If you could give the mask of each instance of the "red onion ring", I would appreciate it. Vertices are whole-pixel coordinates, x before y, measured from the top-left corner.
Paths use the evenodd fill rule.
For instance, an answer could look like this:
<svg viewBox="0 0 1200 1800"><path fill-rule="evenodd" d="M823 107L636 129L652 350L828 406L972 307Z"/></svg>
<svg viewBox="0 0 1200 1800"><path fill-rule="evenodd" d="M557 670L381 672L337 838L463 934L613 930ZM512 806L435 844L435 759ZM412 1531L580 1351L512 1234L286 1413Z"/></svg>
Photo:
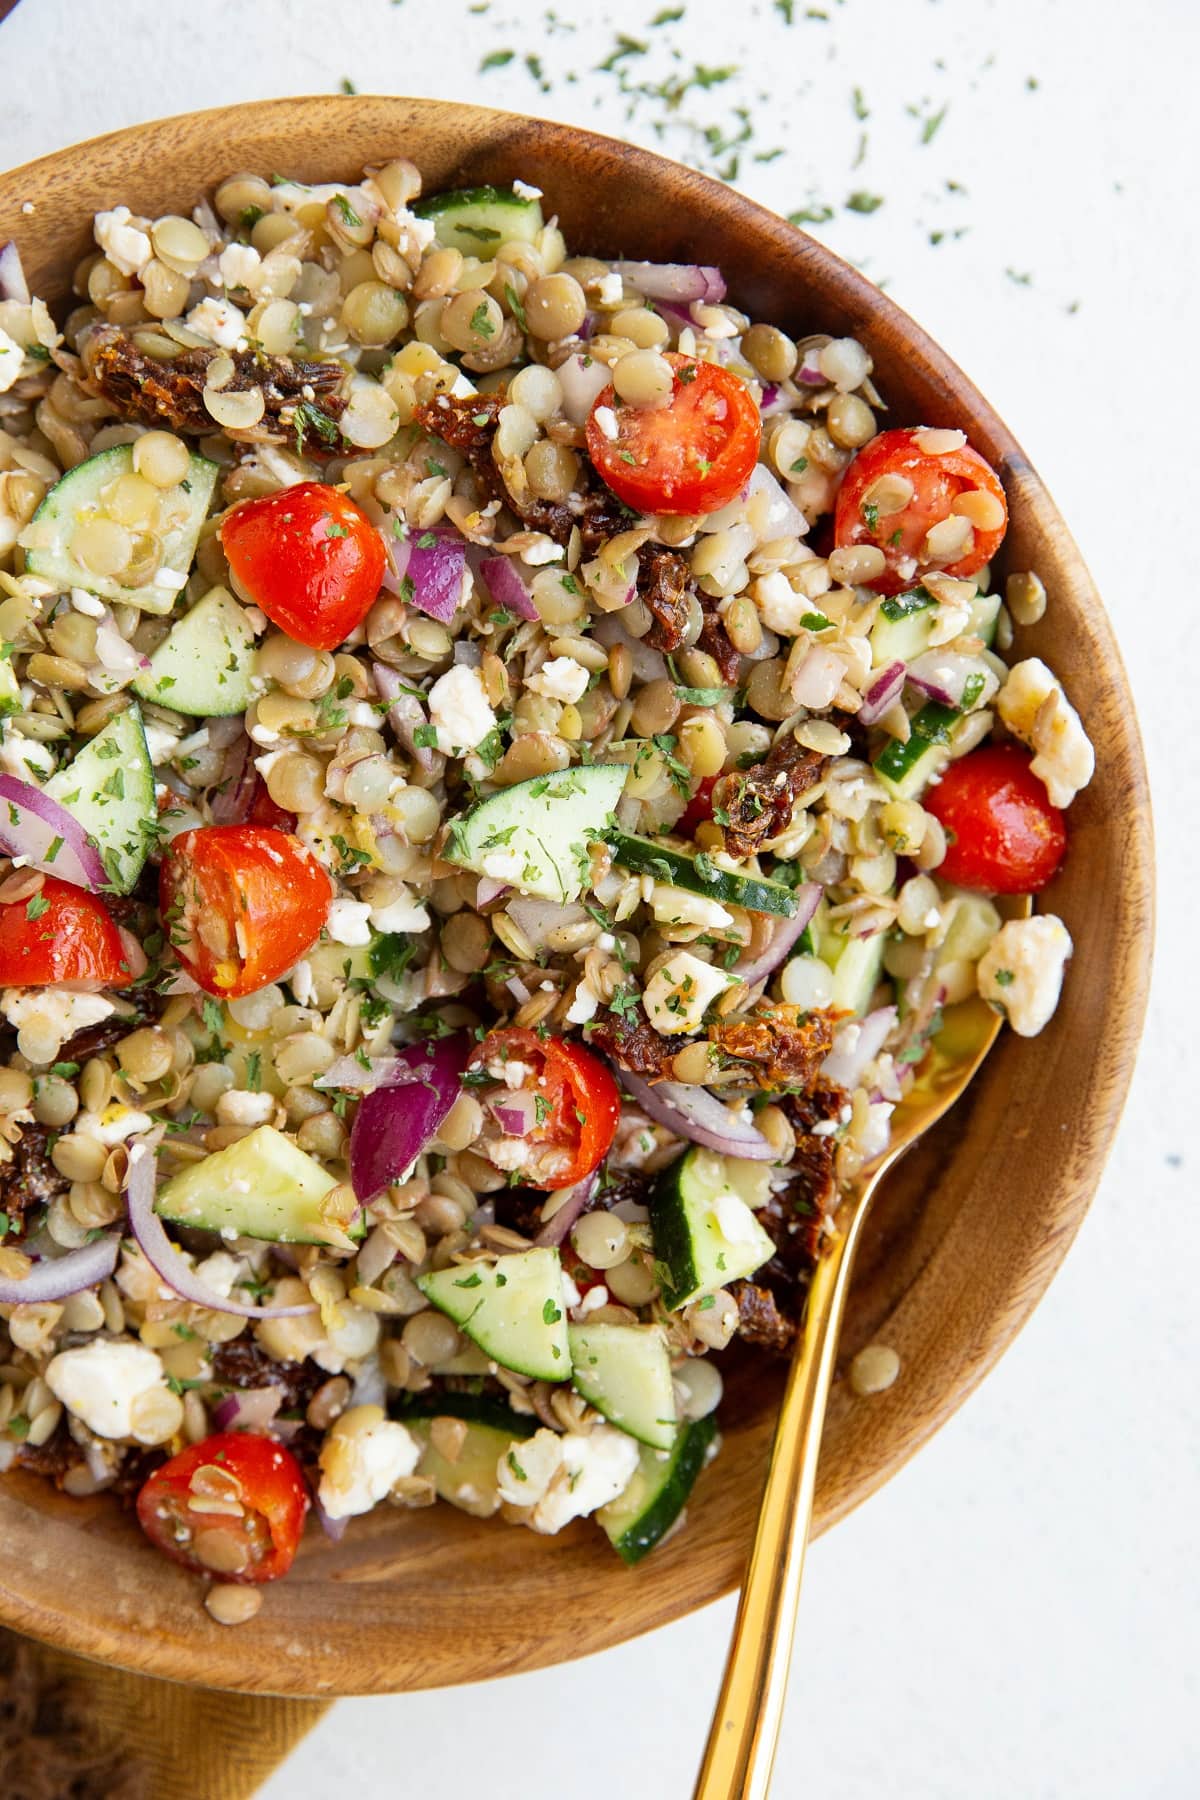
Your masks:
<svg viewBox="0 0 1200 1800"><path fill-rule="evenodd" d="M24 1279L0 1278L0 1304L15 1305L59 1300L97 1285L112 1275L118 1259L121 1233L113 1231L65 1255L45 1258L36 1261Z"/></svg>
<svg viewBox="0 0 1200 1800"><path fill-rule="evenodd" d="M480 575L496 605L507 609L525 621L537 621L540 616L519 570L514 566L511 558L497 556L483 559L480 564Z"/></svg>
<svg viewBox="0 0 1200 1800"><path fill-rule="evenodd" d="M366 1094L360 1103L351 1134L349 1156L351 1184L360 1203L368 1203L405 1172L433 1139L461 1091L463 1071L475 1044L463 1033L410 1046L399 1051L397 1060L409 1069L414 1078L399 1086L379 1087Z"/></svg>
<svg viewBox="0 0 1200 1800"><path fill-rule="evenodd" d="M666 1082L652 1085L627 1070L618 1070L620 1083L650 1117L685 1139L729 1156L755 1161L774 1161L777 1153L757 1128L736 1120L713 1094L703 1087Z"/></svg>
<svg viewBox="0 0 1200 1800"><path fill-rule="evenodd" d="M906 667L902 661L894 661L874 676L865 692L857 717L861 723L868 725L873 724L895 703L902 693L906 677Z"/></svg>
<svg viewBox="0 0 1200 1800"><path fill-rule="evenodd" d="M717 302L724 300L727 290L721 271L714 266L630 261L622 261L614 265L616 272L645 296L657 300L679 303L698 301Z"/></svg>
<svg viewBox="0 0 1200 1800"><path fill-rule="evenodd" d="M897 1007L887 1006L877 1009L862 1019L843 1020L835 1029L833 1047L822 1064L821 1073L828 1080L848 1090L852 1090L859 1085L864 1070L878 1056L897 1021Z"/></svg>
<svg viewBox="0 0 1200 1800"><path fill-rule="evenodd" d="M595 1194L599 1179L598 1169L585 1177L568 1190L568 1196L551 1218L541 1228L534 1240L535 1246L555 1246L563 1243L573 1225L587 1208Z"/></svg>
<svg viewBox="0 0 1200 1800"><path fill-rule="evenodd" d="M405 579L413 585L407 597L418 610L444 624L452 622L462 598L465 567L465 545L462 539L445 531L424 531L411 540Z"/></svg>
<svg viewBox="0 0 1200 1800"><path fill-rule="evenodd" d="M239 824L246 822L255 796L258 778L252 755L253 746L244 731L226 751L222 767L220 787L211 802L210 808L213 824Z"/></svg>
<svg viewBox="0 0 1200 1800"><path fill-rule="evenodd" d="M427 726L429 721L424 708L414 693L407 691L407 685L397 671L377 660L373 660L372 667L378 693L388 704L387 718L398 740L425 772L431 772L434 767L434 751L429 745L416 745L415 732L417 728Z"/></svg>
<svg viewBox="0 0 1200 1800"><path fill-rule="evenodd" d="M62 805L33 784L6 773L0 775L0 847L11 856L23 858L28 867L60 877L73 884L94 891L106 886L109 880L100 853L79 822Z"/></svg>
<svg viewBox="0 0 1200 1800"><path fill-rule="evenodd" d="M242 1430L263 1431L271 1429L275 1416L282 1404L284 1396L282 1388L267 1386L234 1391L221 1400L213 1411L213 1421L217 1431Z"/></svg>
<svg viewBox="0 0 1200 1800"><path fill-rule="evenodd" d="M236 1301L222 1295L203 1281L172 1242L155 1211L157 1158L154 1147L147 1140L136 1140L130 1146L126 1197L131 1230L144 1255L166 1285L179 1297L195 1305L245 1318L264 1319L299 1316L317 1311L315 1303L284 1306L258 1306Z"/></svg>
<svg viewBox="0 0 1200 1800"><path fill-rule="evenodd" d="M314 1081L313 1086L319 1089L338 1089L349 1092L368 1092L383 1088L390 1088L407 1085L420 1081L422 1075L398 1056L372 1056L366 1065L357 1056L345 1056L336 1060L325 1073Z"/></svg>
<svg viewBox="0 0 1200 1800"><path fill-rule="evenodd" d="M808 883L795 890L797 910L793 916L776 920L765 948L753 959L735 964L731 972L748 985L764 980L781 964L812 918L818 906L823 890L818 883Z"/></svg>

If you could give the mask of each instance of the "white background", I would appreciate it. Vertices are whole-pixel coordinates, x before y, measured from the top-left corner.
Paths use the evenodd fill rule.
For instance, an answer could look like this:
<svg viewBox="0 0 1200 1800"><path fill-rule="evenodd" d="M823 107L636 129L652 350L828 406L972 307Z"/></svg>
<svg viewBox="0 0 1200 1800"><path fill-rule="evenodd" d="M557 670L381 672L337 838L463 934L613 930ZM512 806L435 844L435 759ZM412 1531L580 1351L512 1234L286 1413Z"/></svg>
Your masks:
<svg viewBox="0 0 1200 1800"><path fill-rule="evenodd" d="M740 65L742 74L686 99L661 142L679 156L695 146L681 119L729 125L733 104L750 109L756 151L785 147L774 162L743 161L738 183L784 213L819 197L838 209L817 234L865 266L958 357L1014 428L1059 499L1107 598L1139 697L1157 811L1160 910L1157 980L1143 1054L1117 1149L1081 1237L1039 1312L981 1392L889 1487L812 1550L775 1792L850 1800L1181 1800L1200 1791L1196 1532L1200 1453L1194 1380L1200 1154L1193 910L1200 887L1194 772L1198 636L1196 395L1199 11L1194 0L823 0L828 20L767 4L690 0L684 19L651 28L655 0L611 0L603 16L576 0L559 0L560 30L536 7L495 1L479 16L462 0L158 0L25 0L0 32L0 163L13 165L72 140L156 115L275 94L334 91L345 76L366 90L477 100L561 117L653 143L662 103L642 103L632 121L603 61L621 30L653 48L623 64L635 81L683 67ZM474 1689L341 1703L265 1789L263 1800L415 1793L442 1800L476 1789L522 1800L608 1800L613 1792L671 1800L689 1795L733 1613L727 1602L644 1640L573 1666ZM869 217L841 207L855 188L884 196ZM480 73L482 57L504 47L518 52L511 65ZM548 94L522 68L526 52L543 57ZM950 102L942 124L925 144L921 124ZM1087 944L1080 944L1071 980L1088 980ZM871 116L860 126L850 101L857 84Z"/></svg>

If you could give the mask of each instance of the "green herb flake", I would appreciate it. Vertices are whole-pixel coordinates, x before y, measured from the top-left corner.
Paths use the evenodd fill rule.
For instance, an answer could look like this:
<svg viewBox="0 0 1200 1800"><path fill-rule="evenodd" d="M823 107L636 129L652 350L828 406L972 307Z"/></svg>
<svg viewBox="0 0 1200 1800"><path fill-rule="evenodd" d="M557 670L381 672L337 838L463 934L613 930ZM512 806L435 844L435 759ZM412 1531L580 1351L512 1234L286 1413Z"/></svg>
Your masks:
<svg viewBox="0 0 1200 1800"><path fill-rule="evenodd" d="M501 49L489 53L484 57L479 66L479 71L483 72L504 67L513 61L515 53L510 49Z"/></svg>

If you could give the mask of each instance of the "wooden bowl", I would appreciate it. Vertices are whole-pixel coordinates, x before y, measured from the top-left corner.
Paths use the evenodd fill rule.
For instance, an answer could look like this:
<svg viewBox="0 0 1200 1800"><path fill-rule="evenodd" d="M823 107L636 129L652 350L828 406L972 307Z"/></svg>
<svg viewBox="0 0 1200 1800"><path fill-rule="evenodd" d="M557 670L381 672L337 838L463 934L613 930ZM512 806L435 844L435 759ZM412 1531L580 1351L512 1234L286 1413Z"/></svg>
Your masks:
<svg viewBox="0 0 1200 1800"><path fill-rule="evenodd" d="M1041 654L1061 676L1097 747L1097 777L1071 811L1072 852L1046 903L1066 919L1077 949L1058 1017L1033 1044L1005 1034L966 1102L900 1166L877 1204L847 1319L844 1356L876 1338L898 1349L903 1371L887 1394L859 1401L839 1384L830 1408L816 1501L815 1529L823 1531L890 1477L969 1395L1032 1311L1071 1242L1095 1188L1121 1112L1144 1013L1152 926L1151 824L1144 765L1126 674L1094 587L1052 500L1007 429L963 374L890 300L814 241L727 187L649 153L569 127L461 105L391 98L325 96L242 106L156 122L77 146L0 178L0 238L17 237L33 289L52 302L65 298L72 267L90 246L92 212L124 201L137 213L185 212L224 175L241 168L311 179L357 175L364 163L404 155L421 167L427 189L519 178L540 185L577 251L720 264L738 305L795 333L853 334L869 345L891 421L962 427L1003 476L1011 505L1010 566L1039 571L1052 598L1044 623L1019 636L1017 652ZM439 1507L414 1513L385 1509L354 1525L337 1548L311 1526L294 1573L269 1591L259 1617L233 1632L209 1622L196 1582L157 1554L111 1498L70 1501L39 1480L15 1474L0 1483L0 1621L71 1651L168 1678L247 1691L318 1695L384 1692L471 1681L554 1663L610 1646L710 1601L736 1585L750 1544L781 1378L779 1368L745 1357L729 1376L722 1455L700 1480L685 1531L632 1572L620 1564L595 1526L580 1522L553 1540Z"/></svg>

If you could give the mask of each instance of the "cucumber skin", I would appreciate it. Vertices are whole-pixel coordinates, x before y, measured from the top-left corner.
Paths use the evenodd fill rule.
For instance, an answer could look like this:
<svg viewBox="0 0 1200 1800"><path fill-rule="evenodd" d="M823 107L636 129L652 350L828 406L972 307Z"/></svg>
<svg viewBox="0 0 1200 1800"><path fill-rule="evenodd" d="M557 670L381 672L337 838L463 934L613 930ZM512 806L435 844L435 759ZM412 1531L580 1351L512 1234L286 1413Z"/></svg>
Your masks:
<svg viewBox="0 0 1200 1800"><path fill-rule="evenodd" d="M716 1417L711 1414L680 1429L674 1450L670 1453L665 1477L651 1502L633 1522L613 1535L605 1521L601 1522L617 1553L628 1567L636 1565L658 1544L678 1518L690 1495L716 1433ZM658 1454L645 1449L639 1469Z"/></svg>
<svg viewBox="0 0 1200 1800"><path fill-rule="evenodd" d="M218 586L208 591L172 628L171 632L150 658L150 668L140 673L132 685L139 697L196 718L226 717L245 711L254 697L255 638L242 609L233 597ZM216 671L215 681L207 673L200 676L198 688L209 688L202 701L184 677L174 677L169 688L161 687L164 676L170 677L171 664L179 654L179 644L198 650L190 641L205 630L211 620L212 635L208 646ZM243 633L240 650L226 630L227 626ZM226 669L226 658L232 655L239 665L233 672ZM201 614L203 625L197 624L197 614ZM223 684L229 691L220 693Z"/></svg>
<svg viewBox="0 0 1200 1800"><path fill-rule="evenodd" d="M671 883L720 903L728 903L774 916L792 917L798 909L795 891L766 877L747 876L712 865L714 877L707 881L698 871L694 857L687 853L632 834L614 833L608 839L614 861L636 873L656 874L653 863L665 864L671 874Z"/></svg>
<svg viewBox="0 0 1200 1800"><path fill-rule="evenodd" d="M689 1152L685 1151L664 1173L649 1198L655 1263L669 1275L662 1283L662 1297L669 1310L674 1310L678 1296L692 1292L699 1283L700 1277L694 1261L692 1239L679 1186L682 1167L687 1161Z"/></svg>
<svg viewBox="0 0 1200 1800"><path fill-rule="evenodd" d="M153 841L152 827L157 819L153 767L146 742L140 708L136 701L115 716L83 746L69 764L55 773L45 785L45 791L77 819L101 853L112 892L128 895L136 885ZM76 809L86 798L96 798L103 783L117 770L142 783L139 816L123 830L137 834L138 843L131 849L129 836L114 844L112 831L106 834L109 845ZM101 756L99 746L113 742L119 747L111 760ZM123 749L120 740L133 730L133 745ZM135 798L122 795L119 805L133 807ZM138 767L133 767L127 759L131 750ZM87 783L86 793L78 786ZM119 866L112 860L119 855Z"/></svg>
<svg viewBox="0 0 1200 1800"><path fill-rule="evenodd" d="M452 835L443 852L444 860L483 874L485 859L492 848L513 848L537 870L537 878L519 881L520 892L570 904L582 891L584 877L573 852L591 842L603 842L628 772L619 765L592 764L558 771L515 784L483 800L451 826ZM559 843L560 834L551 829L539 838L533 826L548 815L553 829L562 820L552 809L586 797L589 786L599 791L603 804L589 807L590 817L569 827L574 835ZM561 863L550 856L546 839L561 853ZM493 845L493 836L505 835L505 845Z"/></svg>
<svg viewBox="0 0 1200 1800"><path fill-rule="evenodd" d="M590 1325L586 1323L569 1325L568 1334L573 1366L572 1380L577 1392L612 1425L640 1443L661 1451L671 1451L679 1429L671 1385L670 1364L665 1337L654 1325L621 1326ZM632 1411L619 1417L612 1391L605 1388L597 1373L603 1360L604 1345L608 1346L610 1369L614 1342L610 1332L655 1333L656 1342L650 1353L658 1364L658 1379L665 1379L664 1409L669 1406L671 1417L668 1422L656 1415L646 1422L644 1402L650 1382L641 1382L638 1402L643 1418L640 1430L635 1424ZM580 1352L594 1352L585 1363Z"/></svg>
<svg viewBox="0 0 1200 1800"><path fill-rule="evenodd" d="M477 1395L461 1392L444 1392L435 1395L421 1394L401 1403L393 1410L398 1422L421 1421L443 1416L460 1419L467 1423L481 1425L521 1440L528 1439L538 1430L540 1422L536 1418L516 1413L502 1401L491 1395Z"/></svg>
<svg viewBox="0 0 1200 1800"><path fill-rule="evenodd" d="M486 186L441 193L416 202L412 212L434 224L437 242L467 255L487 258L498 244L511 240L533 242L545 223L539 201L525 199L508 190Z"/></svg>

